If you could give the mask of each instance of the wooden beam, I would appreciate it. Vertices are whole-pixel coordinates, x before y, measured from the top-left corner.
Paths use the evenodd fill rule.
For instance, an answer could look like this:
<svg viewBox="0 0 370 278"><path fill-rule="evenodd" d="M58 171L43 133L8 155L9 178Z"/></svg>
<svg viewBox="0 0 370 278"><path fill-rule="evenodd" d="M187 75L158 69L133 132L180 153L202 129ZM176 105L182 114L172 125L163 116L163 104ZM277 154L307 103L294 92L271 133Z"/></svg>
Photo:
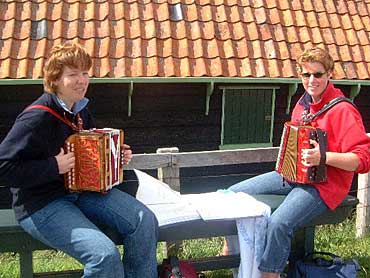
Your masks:
<svg viewBox="0 0 370 278"><path fill-rule="evenodd" d="M370 213L369 209L370 203L370 196L369 191L370 183L370 179L369 177L370 173L363 174L358 174L357 197L359 201L356 210L356 238L362 238L368 234L370 229ZM370 136L370 133L367 134Z"/></svg>
<svg viewBox="0 0 370 278"><path fill-rule="evenodd" d="M360 92L361 88L361 84L356 84L358 85L353 85L351 86L350 97L350 98L353 102L354 100L358 95Z"/></svg>
<svg viewBox="0 0 370 278"><path fill-rule="evenodd" d="M154 169L168 167L175 164L178 167L197 167L219 165L227 165L249 163L272 162L276 161L279 148L277 147L268 147L266 148L257 148L243 149L223 150L192 152L168 153L142 154L134 154L131 163L125 167L125 170L140 169Z"/></svg>
<svg viewBox="0 0 370 278"><path fill-rule="evenodd" d="M134 84L132 80L129 84L128 95L128 117L131 117L132 105L132 99Z"/></svg>
<svg viewBox="0 0 370 278"><path fill-rule="evenodd" d="M212 80L211 82L207 84L206 101L206 108L205 115L208 115L209 114L209 110L210 98L214 91L214 83Z"/></svg>
<svg viewBox="0 0 370 278"><path fill-rule="evenodd" d="M293 96L296 92L298 88L298 83L292 83L294 84L289 84L289 89L287 99L287 103L286 114L290 114L290 112L291 100Z"/></svg>
<svg viewBox="0 0 370 278"><path fill-rule="evenodd" d="M172 162L181 167L201 167L206 166L227 165L236 164L251 163L272 162L276 161L277 156L279 147L270 147L268 148L257 148L237 150L222 150L212 151L192 152L173 154Z"/></svg>
<svg viewBox="0 0 370 278"><path fill-rule="evenodd" d="M370 213L369 209L370 203L370 199L369 188L370 184L369 173L364 174L358 174L358 181L357 196L359 203L356 209L356 237L361 238L365 237L369 233L370 219Z"/></svg>
<svg viewBox="0 0 370 278"><path fill-rule="evenodd" d="M170 165L158 168L158 179L163 182L167 184L174 190L180 192L180 171L178 165L172 163L173 155L179 152L179 150L176 146L171 148L161 148L157 150L158 155L159 154L171 154L172 156Z"/></svg>
<svg viewBox="0 0 370 278"><path fill-rule="evenodd" d="M125 166L124 170L141 169L147 169L147 170L170 166L172 162L171 161L171 154L134 154L132 159L129 165Z"/></svg>

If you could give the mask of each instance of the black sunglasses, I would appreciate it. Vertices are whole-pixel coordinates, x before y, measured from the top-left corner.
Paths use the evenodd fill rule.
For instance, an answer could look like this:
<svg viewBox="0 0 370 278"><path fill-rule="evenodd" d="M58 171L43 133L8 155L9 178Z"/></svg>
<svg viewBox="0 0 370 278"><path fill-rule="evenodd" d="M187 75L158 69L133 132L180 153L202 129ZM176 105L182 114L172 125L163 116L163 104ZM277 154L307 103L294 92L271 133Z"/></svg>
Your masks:
<svg viewBox="0 0 370 278"><path fill-rule="evenodd" d="M308 78L312 75L316 78L320 78L325 74L328 72L319 72L311 73L303 72L305 73L301 73L301 76L304 78Z"/></svg>

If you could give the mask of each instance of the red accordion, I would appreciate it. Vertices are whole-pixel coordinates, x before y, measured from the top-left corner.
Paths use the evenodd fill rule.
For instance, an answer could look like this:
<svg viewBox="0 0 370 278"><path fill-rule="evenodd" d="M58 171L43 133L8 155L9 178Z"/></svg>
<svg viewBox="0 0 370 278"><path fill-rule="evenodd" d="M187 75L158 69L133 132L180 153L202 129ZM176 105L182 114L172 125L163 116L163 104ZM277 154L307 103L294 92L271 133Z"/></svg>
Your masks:
<svg viewBox="0 0 370 278"><path fill-rule="evenodd" d="M68 137L65 143L65 149L67 152L72 151L75 153L75 167L65 174L65 187L70 191L88 191L105 192L109 190L114 186L121 183L123 180L123 144L124 134L122 130L118 129L105 128L101 129L83 130Z"/></svg>
<svg viewBox="0 0 370 278"><path fill-rule="evenodd" d="M308 149L312 147L310 144L310 139L316 140L319 144L321 153L326 152L327 139L326 132L322 131L321 129L305 125L295 125L290 122L284 123L284 126L275 170L287 180L293 182L309 184L310 183L317 183L326 181L326 166L323 164L316 166L309 167L302 164L302 149Z"/></svg>

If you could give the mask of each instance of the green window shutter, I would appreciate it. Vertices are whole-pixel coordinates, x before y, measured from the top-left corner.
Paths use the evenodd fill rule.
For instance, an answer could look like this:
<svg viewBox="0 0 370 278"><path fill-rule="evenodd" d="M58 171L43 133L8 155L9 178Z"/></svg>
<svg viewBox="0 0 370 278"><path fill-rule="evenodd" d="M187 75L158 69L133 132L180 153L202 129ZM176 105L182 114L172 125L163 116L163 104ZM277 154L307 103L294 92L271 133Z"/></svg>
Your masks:
<svg viewBox="0 0 370 278"><path fill-rule="evenodd" d="M233 146L237 147L243 145L247 147L260 146L268 146L272 145L272 137L274 101L274 89L225 89L223 99L223 124L222 128L223 132L222 137L222 148L232 147Z"/></svg>

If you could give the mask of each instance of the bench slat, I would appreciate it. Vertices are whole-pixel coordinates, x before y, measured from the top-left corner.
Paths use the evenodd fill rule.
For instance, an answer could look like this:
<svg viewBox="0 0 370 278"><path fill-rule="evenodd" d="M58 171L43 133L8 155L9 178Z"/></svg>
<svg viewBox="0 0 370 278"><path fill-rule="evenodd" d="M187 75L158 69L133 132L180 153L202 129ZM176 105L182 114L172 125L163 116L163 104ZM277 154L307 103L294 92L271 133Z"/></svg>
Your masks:
<svg viewBox="0 0 370 278"><path fill-rule="evenodd" d="M24 272L21 277L33 277L30 273L32 266L29 255L35 250L46 250L51 248L34 239L22 230L15 218L13 210L9 209L0 209L0 252L19 252L23 263L21 267ZM211 221L195 220L166 227L161 227L159 234L159 241L172 241L201 238L205 238L238 234L234 220ZM301 233L297 233L296 239L300 244L296 246L301 250L292 250L296 257L302 256L307 251L313 251L313 243L314 229L315 225L340 223L349 216L358 202L358 199L352 196L347 196L340 206L334 211L329 211L314 220L303 228ZM193 262L197 270L210 270L228 268L234 267L238 265L238 258L227 256L226 257L204 258L194 259ZM285 196L279 195L256 195L255 198L269 205L273 212L283 201ZM46 276L41 273L33 275L36 277L80 277L82 271L67 271L60 274L56 272L50 273ZM106 232L116 244L122 244L122 241L118 235Z"/></svg>

